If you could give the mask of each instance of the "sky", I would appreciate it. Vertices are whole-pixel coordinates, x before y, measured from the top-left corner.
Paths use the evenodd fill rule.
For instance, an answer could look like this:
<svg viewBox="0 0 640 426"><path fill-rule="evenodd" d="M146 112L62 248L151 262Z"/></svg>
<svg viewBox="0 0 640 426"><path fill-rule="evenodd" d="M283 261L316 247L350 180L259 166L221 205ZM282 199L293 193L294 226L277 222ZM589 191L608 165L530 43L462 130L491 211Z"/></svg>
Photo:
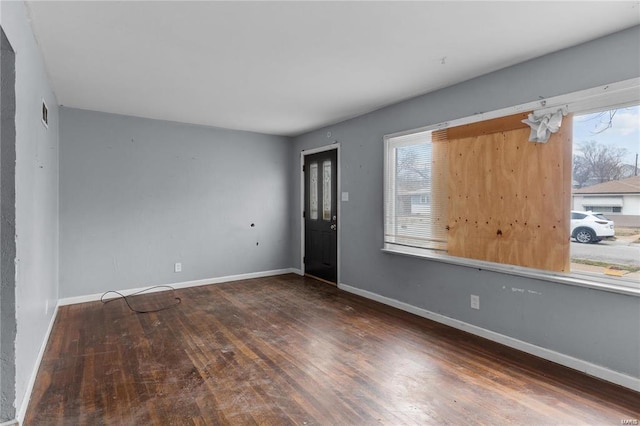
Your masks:
<svg viewBox="0 0 640 426"><path fill-rule="evenodd" d="M634 106L625 108L618 109L612 120L611 127L607 128L609 118L608 114L603 115L596 113L574 117L573 137L574 141L574 153L581 143L593 140L599 143L626 149L627 153L624 158L624 163L634 165L636 154L640 154L640 106Z"/></svg>

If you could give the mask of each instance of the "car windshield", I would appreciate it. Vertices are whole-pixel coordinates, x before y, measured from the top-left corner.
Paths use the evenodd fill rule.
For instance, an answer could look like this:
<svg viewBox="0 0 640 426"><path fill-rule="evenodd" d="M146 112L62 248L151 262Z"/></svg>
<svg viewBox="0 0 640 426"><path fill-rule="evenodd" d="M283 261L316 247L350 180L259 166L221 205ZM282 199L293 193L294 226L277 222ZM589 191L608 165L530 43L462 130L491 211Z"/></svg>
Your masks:
<svg viewBox="0 0 640 426"><path fill-rule="evenodd" d="M606 221L610 220L605 216L602 214L594 214L595 217L602 220L608 220Z"/></svg>

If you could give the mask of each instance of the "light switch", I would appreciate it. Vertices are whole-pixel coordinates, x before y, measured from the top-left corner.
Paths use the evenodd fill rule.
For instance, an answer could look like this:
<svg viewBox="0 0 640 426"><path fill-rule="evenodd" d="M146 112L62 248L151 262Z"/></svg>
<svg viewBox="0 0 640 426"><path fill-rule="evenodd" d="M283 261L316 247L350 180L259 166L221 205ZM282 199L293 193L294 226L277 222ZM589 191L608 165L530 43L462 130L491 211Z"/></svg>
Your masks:
<svg viewBox="0 0 640 426"><path fill-rule="evenodd" d="M349 201L349 193L347 192L342 192L341 196L341 200L344 201Z"/></svg>

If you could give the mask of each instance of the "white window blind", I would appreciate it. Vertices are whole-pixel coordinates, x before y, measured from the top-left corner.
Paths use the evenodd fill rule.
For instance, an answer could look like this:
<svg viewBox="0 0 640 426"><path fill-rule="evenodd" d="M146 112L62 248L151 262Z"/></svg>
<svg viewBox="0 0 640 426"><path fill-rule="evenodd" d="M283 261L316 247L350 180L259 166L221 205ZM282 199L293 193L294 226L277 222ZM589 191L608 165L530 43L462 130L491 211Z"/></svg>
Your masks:
<svg viewBox="0 0 640 426"><path fill-rule="evenodd" d="M446 132L437 130L420 132L396 137L385 138L385 173L384 177L385 191L385 223L384 241L386 246L405 246L443 251L447 250L446 208L447 204L447 185L445 178L447 155Z"/></svg>

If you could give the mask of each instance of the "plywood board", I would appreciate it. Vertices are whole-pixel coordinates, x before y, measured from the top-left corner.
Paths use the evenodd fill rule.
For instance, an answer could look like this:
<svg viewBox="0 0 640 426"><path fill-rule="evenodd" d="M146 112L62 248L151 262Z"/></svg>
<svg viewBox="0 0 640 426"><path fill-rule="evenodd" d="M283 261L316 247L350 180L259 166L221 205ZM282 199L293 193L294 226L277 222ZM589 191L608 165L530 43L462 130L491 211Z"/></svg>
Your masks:
<svg viewBox="0 0 640 426"><path fill-rule="evenodd" d="M522 113L511 115L490 120L486 120L474 123L453 127L446 129L446 136L448 140L455 140L501 132L518 129L529 128L522 120L527 119L529 112Z"/></svg>
<svg viewBox="0 0 640 426"><path fill-rule="evenodd" d="M448 251L450 255L554 271L569 271L570 260L569 251L571 167L571 117L565 117L565 126L545 144L529 142L529 128L493 132L449 140L448 183L448 218L449 228Z"/></svg>

